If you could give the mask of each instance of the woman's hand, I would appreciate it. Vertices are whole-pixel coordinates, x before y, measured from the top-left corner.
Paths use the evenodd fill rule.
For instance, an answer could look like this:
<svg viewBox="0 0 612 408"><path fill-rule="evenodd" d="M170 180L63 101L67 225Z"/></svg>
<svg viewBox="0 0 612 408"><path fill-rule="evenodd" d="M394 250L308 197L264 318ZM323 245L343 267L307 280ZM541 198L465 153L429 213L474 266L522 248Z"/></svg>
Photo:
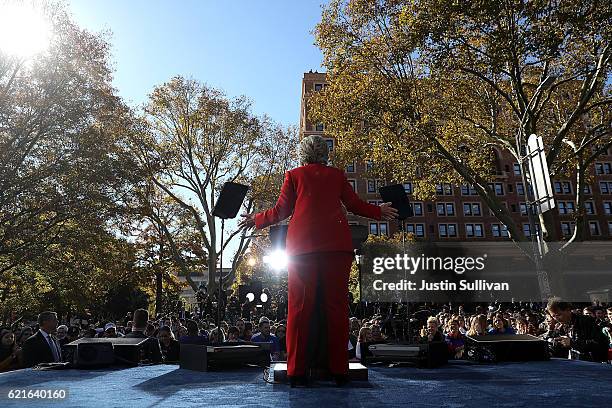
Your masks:
<svg viewBox="0 0 612 408"><path fill-rule="evenodd" d="M397 218L398 214L398 210L392 207L391 206L392 202L387 202L380 205L381 211L381 219L387 221L392 220Z"/></svg>
<svg viewBox="0 0 612 408"><path fill-rule="evenodd" d="M240 229L247 229L251 228L255 226L255 215L256 214L253 213L249 214L241 214L241 218L242 216L243 218L239 223L238 225Z"/></svg>

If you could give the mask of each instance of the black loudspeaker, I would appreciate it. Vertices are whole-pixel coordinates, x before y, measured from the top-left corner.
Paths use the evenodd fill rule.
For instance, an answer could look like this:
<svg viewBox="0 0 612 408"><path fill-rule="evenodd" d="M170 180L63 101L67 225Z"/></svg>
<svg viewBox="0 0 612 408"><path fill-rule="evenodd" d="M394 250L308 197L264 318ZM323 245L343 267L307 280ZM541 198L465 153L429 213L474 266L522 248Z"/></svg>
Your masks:
<svg viewBox="0 0 612 408"><path fill-rule="evenodd" d="M76 345L76 350L74 353L73 364L78 368L83 368L104 367L112 365L114 363L115 359L113 344L110 342L102 342L88 343L84 342Z"/></svg>
<svg viewBox="0 0 612 408"><path fill-rule="evenodd" d="M235 368L249 364L254 365L269 365L270 361L270 351L271 343L242 342L240 343L227 343L215 344L207 346L203 345L181 344L180 353L180 368L198 371L218 370L228 368Z"/></svg>
<svg viewBox="0 0 612 408"><path fill-rule="evenodd" d="M518 361L540 361L549 359L548 345L546 341L530 335L525 334L521 335L495 335L473 336L467 336L466 341L466 358L471 360L483 362Z"/></svg>
<svg viewBox="0 0 612 408"><path fill-rule="evenodd" d="M67 348L73 350L73 363L78 367L88 367L109 365L114 363L124 365L138 365L141 359L141 348L147 340L146 338L138 338L121 337L117 338L82 338L74 341L66 345Z"/></svg>
<svg viewBox="0 0 612 408"><path fill-rule="evenodd" d="M212 214L218 218L227 219L235 218L245 197L249 187L244 185L232 182L226 182L224 185L216 203L213 209Z"/></svg>
<svg viewBox="0 0 612 408"><path fill-rule="evenodd" d="M387 344L365 343L365 350L362 348L362 363L381 362L407 362L415 364L421 368L433 368L448 364L448 348L446 342L433 342L426 344Z"/></svg>
<svg viewBox="0 0 612 408"><path fill-rule="evenodd" d="M384 202L391 202L393 208L397 209L398 213L398 220L404 220L413 216L413 212L410 206L409 200L407 195L402 184L391 185L382 187L378 190Z"/></svg>

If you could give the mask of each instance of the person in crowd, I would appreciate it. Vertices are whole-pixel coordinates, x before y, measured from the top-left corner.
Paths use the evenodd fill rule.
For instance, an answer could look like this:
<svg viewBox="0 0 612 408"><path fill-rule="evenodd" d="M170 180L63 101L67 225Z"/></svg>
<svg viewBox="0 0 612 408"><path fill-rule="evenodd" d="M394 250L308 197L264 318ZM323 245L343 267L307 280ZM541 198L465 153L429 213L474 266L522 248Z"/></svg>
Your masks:
<svg viewBox="0 0 612 408"><path fill-rule="evenodd" d="M104 332L102 333L102 337L107 338L114 338L123 337L123 335L121 335L117 332L115 323L109 322L104 327Z"/></svg>
<svg viewBox="0 0 612 408"><path fill-rule="evenodd" d="M76 326L70 326L67 331L66 336L63 340L60 340L60 344L63 348L66 344L68 344L78 339L80 334L80 329Z"/></svg>
<svg viewBox="0 0 612 408"><path fill-rule="evenodd" d="M156 326L152 323L147 323L146 328L144 334L148 337L156 337L156 330L157 330Z"/></svg>
<svg viewBox="0 0 612 408"><path fill-rule="evenodd" d="M209 341L208 334L206 331L203 331L207 336L201 335L197 322L193 320L187 319L185 325L186 323L187 334L183 336L179 337L179 343L186 344L206 345Z"/></svg>
<svg viewBox="0 0 612 408"><path fill-rule="evenodd" d="M38 364L43 363L62 362L61 348L55 335L58 324L57 313L50 311L45 311L38 315L39 330L25 341L23 345L23 362L25 367L31 367Z"/></svg>
<svg viewBox="0 0 612 408"><path fill-rule="evenodd" d="M180 358L180 343L175 339L173 334L169 326L161 326L158 332L158 338L161 348L164 363L178 362Z"/></svg>
<svg viewBox="0 0 612 408"><path fill-rule="evenodd" d="M145 334L145 330L147 330L149 315L147 311L143 309L137 309L133 314L133 322L132 331L124 337L129 338L142 338L147 340L142 347L143 355L143 360L146 362L159 363L163 360L160 344L158 339Z"/></svg>
<svg viewBox="0 0 612 408"><path fill-rule="evenodd" d="M240 337L241 340L246 341L251 341L252 335L253 335L252 330L253 330L253 326L251 322L245 322L245 326L242 337Z"/></svg>
<svg viewBox="0 0 612 408"><path fill-rule="evenodd" d="M57 328L56 333L57 331L57 336L56 336L61 345L63 345L66 338L67 337L68 327L67 325L59 325Z"/></svg>
<svg viewBox="0 0 612 408"><path fill-rule="evenodd" d="M239 332L240 334L238 327L234 326L230 326L227 331L228 335L227 342L230 343L237 343L242 341L239 338Z"/></svg>
<svg viewBox="0 0 612 408"><path fill-rule="evenodd" d="M284 361L286 361L287 352L286 345L286 325L284 324L279 324L276 326L276 330L275 334L278 340L279 346L279 360Z"/></svg>
<svg viewBox="0 0 612 408"><path fill-rule="evenodd" d="M507 320L502 317L504 316L499 314L495 316L493 322L493 326L488 332L489 335L514 335L515 333L514 329L510 326Z"/></svg>
<svg viewBox="0 0 612 408"><path fill-rule="evenodd" d="M572 312L571 304L559 298L555 297L549 300L546 309L552 318L558 322L566 326L568 331L566 335L555 338L554 343L558 343L563 347L570 349L570 357L582 360L598 362L607 361L608 357L608 350L609 342L602 330L597 324L594 318L589 315L582 315Z"/></svg>
<svg viewBox="0 0 612 408"><path fill-rule="evenodd" d="M439 326L438 319L434 316L432 316L427 319L427 325L421 329L420 336L421 334L421 342L423 343L440 342L444 341L442 333L439 330Z"/></svg>
<svg viewBox="0 0 612 408"><path fill-rule="evenodd" d="M210 331L209 339L211 344L223 343L225 340L225 334L223 330L219 327L216 327Z"/></svg>
<svg viewBox="0 0 612 408"><path fill-rule="evenodd" d="M20 364L20 349L17 344L15 335L9 327L2 327L0 330L0 372L13 370L19 368Z"/></svg>
<svg viewBox="0 0 612 408"><path fill-rule="evenodd" d="M449 324L449 332L445 336L445 341L448 347L449 357L452 359L462 359L465 346L465 337L459 330L460 325L458 320L451 320Z"/></svg>
<svg viewBox="0 0 612 408"><path fill-rule="evenodd" d="M240 318L236 320L235 325L238 328L239 332L239 333L238 337L241 338L244 334L245 325L245 321L241 318Z"/></svg>
<svg viewBox="0 0 612 408"><path fill-rule="evenodd" d="M28 326L25 326L21 331L18 337L17 338L17 344L20 348L23 347L23 343L31 336L32 336L33 332L32 328Z"/></svg>
<svg viewBox="0 0 612 408"><path fill-rule="evenodd" d="M590 306L583 308L583 315L585 316L589 316L593 318L595 318L595 314L593 308Z"/></svg>
<svg viewBox="0 0 612 408"><path fill-rule="evenodd" d="M355 355L356 359L361 360L365 354L366 350L364 349L368 343L372 342L371 330L368 326L363 326L359 332L358 338L355 349Z"/></svg>
<svg viewBox="0 0 612 408"><path fill-rule="evenodd" d="M96 337L98 333L97 332L94 328L87 328L83 330L83 337L86 338L94 338Z"/></svg>
<svg viewBox="0 0 612 408"><path fill-rule="evenodd" d="M271 343L270 351L272 360L274 361L278 361L280 357L280 347L279 342L277 337L270 333L270 320L264 316L260 318L258 328L259 328L259 332L252 336L250 340L253 342L262 342Z"/></svg>
<svg viewBox="0 0 612 408"><path fill-rule="evenodd" d="M464 334L464 337L468 330L466 327L466 323L465 316L464 314L458 314L456 317L457 322L458 320L459 326L459 331L463 336ZM460 311L463 311L461 308ZM459 307L462 308L462 306Z"/></svg>

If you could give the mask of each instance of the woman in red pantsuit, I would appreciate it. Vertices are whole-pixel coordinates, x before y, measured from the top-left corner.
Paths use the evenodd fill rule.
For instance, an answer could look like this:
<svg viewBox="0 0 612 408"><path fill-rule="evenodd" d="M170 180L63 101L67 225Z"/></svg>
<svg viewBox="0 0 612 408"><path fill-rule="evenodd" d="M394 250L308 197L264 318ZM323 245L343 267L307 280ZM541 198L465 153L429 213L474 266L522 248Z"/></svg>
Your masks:
<svg viewBox="0 0 612 408"><path fill-rule="evenodd" d="M349 183L343 171L328 165L328 145L321 136L310 136L303 139L300 145L300 159L303 166L287 171L278 201L274 208L255 214L244 214L240 226L261 229L281 221L292 215L288 228L286 243L286 251L289 258L288 271L288 313L286 339L287 349L287 373L293 385L306 382L307 368L307 350L309 339L309 324L313 315L318 285L327 327L328 366L337 383L342 384L348 380L348 281L353 255L350 229L342 204L352 213L377 220L389 220L397 217L397 211L387 203L377 206L366 203L359 198Z"/></svg>

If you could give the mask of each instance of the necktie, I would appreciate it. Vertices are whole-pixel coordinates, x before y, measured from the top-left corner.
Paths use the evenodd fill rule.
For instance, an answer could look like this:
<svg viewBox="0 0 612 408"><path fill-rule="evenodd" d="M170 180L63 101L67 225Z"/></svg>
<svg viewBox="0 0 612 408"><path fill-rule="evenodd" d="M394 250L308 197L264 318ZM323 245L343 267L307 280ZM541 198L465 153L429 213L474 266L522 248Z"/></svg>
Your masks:
<svg viewBox="0 0 612 408"><path fill-rule="evenodd" d="M55 362L60 362L59 352L57 348L57 346L55 342L51 337L52 336L47 336L47 339L49 343L53 355L54 361Z"/></svg>

